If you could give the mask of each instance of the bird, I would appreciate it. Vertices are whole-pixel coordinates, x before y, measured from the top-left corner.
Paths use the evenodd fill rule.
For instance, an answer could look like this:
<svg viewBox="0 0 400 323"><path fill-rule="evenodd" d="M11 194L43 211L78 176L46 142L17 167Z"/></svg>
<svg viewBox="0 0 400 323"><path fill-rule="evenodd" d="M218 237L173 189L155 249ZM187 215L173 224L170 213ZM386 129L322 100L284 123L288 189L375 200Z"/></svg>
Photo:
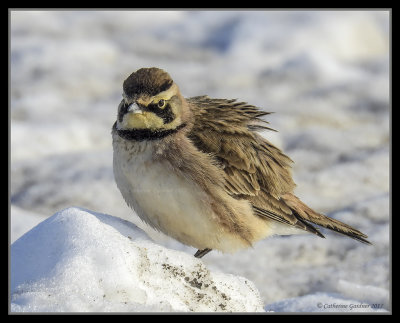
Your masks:
<svg viewBox="0 0 400 323"><path fill-rule="evenodd" d="M233 253L253 246L257 242L272 235L289 235L301 233L311 233L325 239L317 226L329 229L369 245L366 235L349 225L315 211L294 195L295 184L292 175L292 160L280 149L268 141L259 132L272 129L263 117L271 113L250 104L233 99L216 99L205 95L186 98L182 95L178 86L167 72L157 67L139 68L128 76L123 83L122 99L117 110L117 117L112 127L113 171L116 184L128 206L148 225L186 245L196 248L195 257L201 258L212 250L217 250L223 253Z"/></svg>

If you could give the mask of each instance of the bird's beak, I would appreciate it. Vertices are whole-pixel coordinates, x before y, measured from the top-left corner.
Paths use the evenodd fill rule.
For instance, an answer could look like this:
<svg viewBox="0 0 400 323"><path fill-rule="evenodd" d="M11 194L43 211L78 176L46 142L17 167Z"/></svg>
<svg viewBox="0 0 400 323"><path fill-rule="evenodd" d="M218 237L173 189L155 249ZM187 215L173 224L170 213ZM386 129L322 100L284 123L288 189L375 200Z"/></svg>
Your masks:
<svg viewBox="0 0 400 323"><path fill-rule="evenodd" d="M141 107L135 102L131 104L127 108L126 112L123 117L122 121L118 122L117 127L119 130L128 129L142 128L144 127L145 119L146 119L145 114Z"/></svg>
<svg viewBox="0 0 400 323"><path fill-rule="evenodd" d="M141 108L139 107L137 103L132 103L128 108L127 110L128 112L136 114L137 113L141 113L143 112Z"/></svg>

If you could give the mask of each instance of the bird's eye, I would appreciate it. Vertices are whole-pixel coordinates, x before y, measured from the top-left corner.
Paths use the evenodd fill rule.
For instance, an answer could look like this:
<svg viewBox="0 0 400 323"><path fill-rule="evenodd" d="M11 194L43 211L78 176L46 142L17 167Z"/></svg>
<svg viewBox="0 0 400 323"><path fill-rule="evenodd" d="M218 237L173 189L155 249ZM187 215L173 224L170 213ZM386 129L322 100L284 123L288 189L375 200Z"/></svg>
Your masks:
<svg viewBox="0 0 400 323"><path fill-rule="evenodd" d="M166 100L162 99L158 101L158 106L159 108L163 108L165 105L165 101Z"/></svg>

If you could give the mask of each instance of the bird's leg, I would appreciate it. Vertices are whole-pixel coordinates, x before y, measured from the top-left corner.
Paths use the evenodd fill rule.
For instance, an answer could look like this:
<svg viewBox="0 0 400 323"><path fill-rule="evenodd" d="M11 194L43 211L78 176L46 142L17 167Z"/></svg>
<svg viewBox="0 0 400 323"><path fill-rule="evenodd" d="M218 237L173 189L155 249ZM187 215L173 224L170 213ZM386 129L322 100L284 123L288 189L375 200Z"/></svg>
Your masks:
<svg viewBox="0 0 400 323"><path fill-rule="evenodd" d="M212 250L213 249L205 248L207 249L197 250L197 251L194 255L194 257L199 258L201 258Z"/></svg>

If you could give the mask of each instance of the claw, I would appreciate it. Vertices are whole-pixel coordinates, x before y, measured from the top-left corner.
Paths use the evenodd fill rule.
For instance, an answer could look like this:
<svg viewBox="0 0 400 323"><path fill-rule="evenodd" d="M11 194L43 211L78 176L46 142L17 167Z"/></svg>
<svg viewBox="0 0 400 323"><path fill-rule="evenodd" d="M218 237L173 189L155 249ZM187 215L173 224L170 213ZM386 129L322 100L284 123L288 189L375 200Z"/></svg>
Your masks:
<svg viewBox="0 0 400 323"><path fill-rule="evenodd" d="M197 251L194 255L194 257L199 258L201 258L212 250L213 249L206 248L201 250L197 250Z"/></svg>

